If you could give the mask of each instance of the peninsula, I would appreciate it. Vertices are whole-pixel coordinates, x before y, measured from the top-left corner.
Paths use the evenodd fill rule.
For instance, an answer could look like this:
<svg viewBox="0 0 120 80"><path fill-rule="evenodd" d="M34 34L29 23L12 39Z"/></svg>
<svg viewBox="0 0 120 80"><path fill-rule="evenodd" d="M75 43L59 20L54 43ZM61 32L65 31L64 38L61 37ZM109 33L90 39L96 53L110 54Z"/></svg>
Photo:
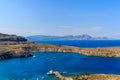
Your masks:
<svg viewBox="0 0 120 80"><path fill-rule="evenodd" d="M28 57L33 56L32 52L37 52L35 51L44 52L74 52L82 54L89 56L94 56L109 57L120 57L120 47L116 47L100 48L81 48L70 46L55 45L49 44L39 44L32 42L29 41L23 37L14 35L2 34L1 32L0 37L0 60L4 59L17 58L24 57Z"/></svg>
<svg viewBox="0 0 120 80"><path fill-rule="evenodd" d="M120 75L115 75L111 74L107 75L109 74L91 74L87 73L81 74L77 74L71 77L68 77L61 75L61 73L57 71L55 71L50 74L54 74L59 80L120 80Z"/></svg>

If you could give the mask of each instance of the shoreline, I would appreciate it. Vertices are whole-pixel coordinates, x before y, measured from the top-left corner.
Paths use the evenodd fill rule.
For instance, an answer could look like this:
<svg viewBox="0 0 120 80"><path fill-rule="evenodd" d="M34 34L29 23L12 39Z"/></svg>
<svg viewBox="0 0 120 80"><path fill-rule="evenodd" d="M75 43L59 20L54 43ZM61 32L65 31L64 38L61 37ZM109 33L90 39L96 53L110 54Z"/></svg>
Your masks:
<svg viewBox="0 0 120 80"><path fill-rule="evenodd" d="M112 74L96 74L82 75L79 74L71 78L74 80L120 80L120 75Z"/></svg>
<svg viewBox="0 0 120 80"><path fill-rule="evenodd" d="M61 72L56 71L52 71L52 70L48 72L50 77L52 75L53 75L60 80L120 80L120 75L116 74L94 74L86 73L80 74L76 74L72 76L63 76Z"/></svg>
<svg viewBox="0 0 120 80"><path fill-rule="evenodd" d="M107 57L111 57L120 58L120 47L113 47L97 48L82 48L71 46L54 45L50 44L41 44L30 42L18 43L14 43L10 42L12 43L5 45L5 42L4 44L0 43L0 60L7 59L15 58L28 57L33 56L32 52L73 52L81 54L88 56L92 56Z"/></svg>

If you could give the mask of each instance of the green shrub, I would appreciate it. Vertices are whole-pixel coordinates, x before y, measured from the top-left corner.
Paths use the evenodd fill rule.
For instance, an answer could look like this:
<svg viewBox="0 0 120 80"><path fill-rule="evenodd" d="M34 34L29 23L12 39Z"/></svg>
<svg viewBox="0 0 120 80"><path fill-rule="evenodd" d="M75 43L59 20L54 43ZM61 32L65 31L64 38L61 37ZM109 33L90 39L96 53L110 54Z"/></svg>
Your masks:
<svg viewBox="0 0 120 80"><path fill-rule="evenodd" d="M77 74L73 76L73 80L87 80L89 78L84 76L89 76L91 74L88 72L84 72L86 73L78 74Z"/></svg>

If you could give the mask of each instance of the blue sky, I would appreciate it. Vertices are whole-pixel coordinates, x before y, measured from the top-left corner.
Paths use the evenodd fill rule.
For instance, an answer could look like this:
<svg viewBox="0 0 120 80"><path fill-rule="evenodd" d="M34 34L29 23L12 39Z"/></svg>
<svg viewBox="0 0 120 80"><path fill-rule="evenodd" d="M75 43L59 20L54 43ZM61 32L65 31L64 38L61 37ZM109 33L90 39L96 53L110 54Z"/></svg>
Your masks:
<svg viewBox="0 0 120 80"><path fill-rule="evenodd" d="M89 34L95 36L106 36L111 37L120 38L120 0L0 0L0 32L5 33L23 35L21 36L35 35L39 35L37 34L44 35L70 35Z"/></svg>

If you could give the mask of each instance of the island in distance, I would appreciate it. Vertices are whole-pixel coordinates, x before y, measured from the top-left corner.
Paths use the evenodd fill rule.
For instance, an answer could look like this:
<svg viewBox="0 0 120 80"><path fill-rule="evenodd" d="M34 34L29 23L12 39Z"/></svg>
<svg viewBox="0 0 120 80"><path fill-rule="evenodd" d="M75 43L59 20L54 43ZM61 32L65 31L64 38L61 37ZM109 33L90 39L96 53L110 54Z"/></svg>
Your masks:
<svg viewBox="0 0 120 80"><path fill-rule="evenodd" d="M27 39L31 41L42 40L112 40L112 38L104 37L94 37L90 35L84 34L80 35L72 36L74 35L60 36L53 36L39 35L35 35L26 37Z"/></svg>

